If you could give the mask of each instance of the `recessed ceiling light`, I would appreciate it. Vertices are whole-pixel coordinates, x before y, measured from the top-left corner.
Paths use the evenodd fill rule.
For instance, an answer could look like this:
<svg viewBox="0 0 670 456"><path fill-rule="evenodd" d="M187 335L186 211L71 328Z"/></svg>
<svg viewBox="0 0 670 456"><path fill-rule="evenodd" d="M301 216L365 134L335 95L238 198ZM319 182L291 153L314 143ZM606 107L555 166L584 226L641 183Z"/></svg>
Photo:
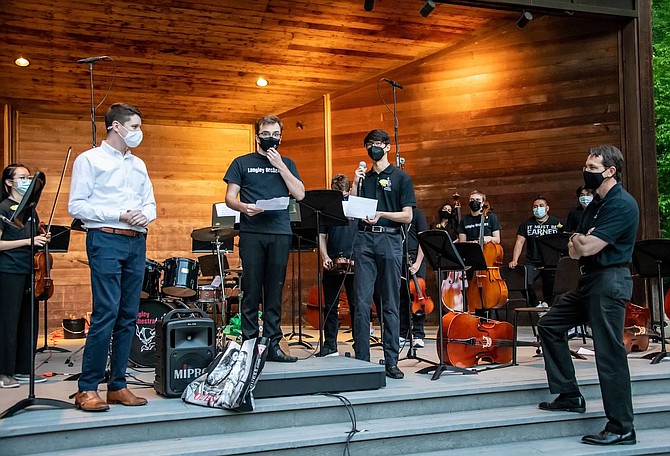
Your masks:
<svg viewBox="0 0 670 456"><path fill-rule="evenodd" d="M264 87L268 85L268 81L264 78L263 77L259 77L256 82L256 85L259 87Z"/></svg>
<svg viewBox="0 0 670 456"><path fill-rule="evenodd" d="M15 64L18 66L23 67L27 67L30 63L28 60L22 57L20 57L15 60Z"/></svg>

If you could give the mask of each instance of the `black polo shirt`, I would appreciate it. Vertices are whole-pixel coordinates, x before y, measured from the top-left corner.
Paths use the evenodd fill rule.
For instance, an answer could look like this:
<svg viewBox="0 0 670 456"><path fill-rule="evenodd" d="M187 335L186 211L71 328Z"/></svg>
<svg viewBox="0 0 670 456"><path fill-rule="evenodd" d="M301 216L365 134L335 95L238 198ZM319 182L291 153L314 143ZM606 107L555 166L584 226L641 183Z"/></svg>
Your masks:
<svg viewBox="0 0 670 456"><path fill-rule="evenodd" d="M458 226L457 232L459 233L466 234L466 241L472 241L479 240L481 221L481 215L474 216L470 214L466 214L461 220ZM485 217L484 226L484 236L492 236L493 232L501 230L502 228L495 213L491 212Z"/></svg>
<svg viewBox="0 0 670 456"><path fill-rule="evenodd" d="M416 207L416 201L412 179L408 174L390 164L381 173L377 173L373 168L367 172L363 183L361 192L358 196L374 199L378 200L377 211L386 212L401 212L404 207ZM402 224L383 218L376 223L380 226L393 227L400 227ZM361 221L359 227L367 225L366 223Z"/></svg>
<svg viewBox="0 0 670 456"><path fill-rule="evenodd" d="M408 251L413 258L416 258L419 248L418 233L429 229L426 218L422 210L415 207L413 210L413 218L407 233L407 239Z"/></svg>
<svg viewBox="0 0 670 456"><path fill-rule="evenodd" d="M354 238L358 230L358 220L354 219L349 221L348 225L344 226L336 226L326 227L324 231L327 235L327 251L328 255L331 259L339 257L352 258Z"/></svg>
<svg viewBox="0 0 670 456"><path fill-rule="evenodd" d="M592 202L585 208L582 220L576 231L585 235L591 228L595 228L591 234L608 243L608 245L595 255L580 258L580 265L585 265L590 268L624 265L628 265L631 261L639 223L639 210L636 200L618 183L601 199L596 193Z"/></svg>

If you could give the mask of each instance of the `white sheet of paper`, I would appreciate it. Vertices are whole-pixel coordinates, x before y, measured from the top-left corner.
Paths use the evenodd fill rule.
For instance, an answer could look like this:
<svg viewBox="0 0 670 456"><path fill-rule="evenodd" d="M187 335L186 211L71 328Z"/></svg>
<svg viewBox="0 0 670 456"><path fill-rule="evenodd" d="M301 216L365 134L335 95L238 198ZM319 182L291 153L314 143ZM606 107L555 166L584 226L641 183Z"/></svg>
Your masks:
<svg viewBox="0 0 670 456"><path fill-rule="evenodd" d="M348 201L342 203L345 216L351 218L365 219L367 217L372 219L375 215L378 201L375 199L366 198L350 195Z"/></svg>
<svg viewBox="0 0 670 456"><path fill-rule="evenodd" d="M216 203L215 205L217 216L221 217L228 216L235 216L235 223L240 223L240 212L230 208L224 203L221 203Z"/></svg>
<svg viewBox="0 0 670 456"><path fill-rule="evenodd" d="M266 211L279 210L284 210L288 208L289 200L289 196L285 197L279 197L271 199L265 200L259 200L255 203L257 207L262 209Z"/></svg>

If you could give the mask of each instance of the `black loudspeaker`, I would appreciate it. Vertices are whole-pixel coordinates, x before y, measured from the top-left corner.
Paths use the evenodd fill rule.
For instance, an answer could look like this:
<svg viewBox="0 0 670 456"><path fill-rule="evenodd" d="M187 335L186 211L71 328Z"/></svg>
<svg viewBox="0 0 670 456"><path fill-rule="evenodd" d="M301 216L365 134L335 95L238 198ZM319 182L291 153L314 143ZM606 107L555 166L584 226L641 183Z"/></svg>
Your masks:
<svg viewBox="0 0 670 456"><path fill-rule="evenodd" d="M156 365L154 387L157 393L167 397L179 397L190 382L204 373L206 369L213 359L215 354L215 326L213 320L209 318L191 318L171 320L169 313L164 319L156 322Z"/></svg>

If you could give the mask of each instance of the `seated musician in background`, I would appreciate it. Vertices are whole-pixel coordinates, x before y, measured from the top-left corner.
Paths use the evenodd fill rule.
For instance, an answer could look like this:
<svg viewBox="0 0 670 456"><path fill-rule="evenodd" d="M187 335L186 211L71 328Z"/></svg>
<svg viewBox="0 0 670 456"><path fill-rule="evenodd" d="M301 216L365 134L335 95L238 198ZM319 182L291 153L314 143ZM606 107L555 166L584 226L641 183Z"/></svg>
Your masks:
<svg viewBox="0 0 670 456"><path fill-rule="evenodd" d="M317 356L338 356L337 340L339 320L338 315L339 296L343 286L346 292L350 315L353 319L355 306L354 279L353 271L340 271L334 266L333 259L350 260L352 256L354 238L358 230L358 223L357 219L352 219L347 226L338 226L326 227L324 233L320 233L320 248L323 267L325 271L323 275L324 315L324 344ZM350 188L350 180L345 174L336 174L331 181L331 189L341 191L345 200L348 199Z"/></svg>
<svg viewBox="0 0 670 456"><path fill-rule="evenodd" d="M486 194L476 190L470 193L469 204L470 214L466 214L461 220L458 226L458 242L479 242L481 222L481 216L484 209L484 203L486 200ZM500 243L500 231L502 227L495 213L489 212L484 218L484 234L483 239L484 243L493 242Z"/></svg>
<svg viewBox="0 0 670 456"><path fill-rule="evenodd" d="M370 313L373 294L377 288L382 301L384 355L386 376L396 379L404 378L404 374L397 366L399 354L399 302L402 255L402 241L401 226L412 221L412 209L416 203L412 179L408 174L390 164L387 155L391 147L389 134L382 130L372 130L366 136L363 143L368 155L373 161L373 168L366 173L361 167L357 168L351 194L378 200L375 216L359 221L359 230L354 240L355 282L356 304L354 322L354 347L356 358L370 362L370 344L369 335ZM358 186L360 181L361 186L360 193Z"/></svg>
<svg viewBox="0 0 670 456"><path fill-rule="evenodd" d="M555 234L559 232L560 220L556 217L549 214L549 206L545 197L539 196L533 201L532 210L534 215L521 223L518 229L512 257L509 266L512 270L516 267L524 246L526 244L526 261L528 285L528 298L530 305L535 306L546 307L552 303L555 271L544 269L541 253L536 241L536 237L551 234ZM533 285L538 278L542 278L542 293L543 301L538 301Z"/></svg>
<svg viewBox="0 0 670 456"><path fill-rule="evenodd" d="M579 204L575 207L571 209L568 215L564 229L565 232L574 232L577 228L582 219L584 210L593 199L593 194L590 190L583 187L584 186L579 186L576 191L576 195L578 199Z"/></svg>
<svg viewBox="0 0 670 456"><path fill-rule="evenodd" d="M541 410L585 413L586 403L580 392L569 349L567 333L569 329L587 322L591 324L595 350L596 365L607 423L604 430L597 434L583 436L582 442L595 445L636 444L629 366L623 339L626 303L631 299L633 284L629 268L636 240L639 221L639 210L636 201L621 185L624 160L621 151L613 146L606 145L591 148L583 170L584 185L595 192L593 202L586 207L582 221L568 243L570 257L579 261L581 275L576 289L563 294L538 323L538 331L544 352L545 368L551 393L559 395L551 402L543 402L538 405Z"/></svg>
<svg viewBox="0 0 670 456"><path fill-rule="evenodd" d="M75 397L75 405L85 411L106 411L110 404L122 404L128 406L140 406L148 403L145 398L135 396L127 387L125 374L135 330L145 269L147 227L156 217L156 205L152 185L145 163L129 149L139 147L142 140L142 113L137 107L116 102L108 110L105 117L107 136L100 146L89 150L78 156L73 166L68 209L72 217L82 220L87 231L86 248L90 268L93 309L82 362L82 372L78 382L78 391ZM111 370L107 385L107 400L103 401L97 393L98 385L104 380L109 350Z"/></svg>
<svg viewBox="0 0 670 456"><path fill-rule="evenodd" d="M406 339L409 339L410 323L410 313L412 321L411 329L414 348L423 348L425 345L423 340L425 336L424 327L426 317L425 313L420 312L416 313L412 312L412 301L410 298L409 284L412 280L411 276L405 277L407 271L425 280L426 276L426 266L424 253L418 242L418 233L427 230L428 226L425 215L421 209L415 207L413 210L413 216L407 232L407 247L409 258L409 268L404 254L403 259L402 271L403 275L400 290L400 338L399 340L401 347L406 343Z"/></svg>
<svg viewBox="0 0 670 456"><path fill-rule="evenodd" d="M438 221L435 226L435 229L440 229L446 231L449 235L452 241L456 241L458 236L457 228L458 226L458 222L457 215L453 206L449 203L445 203L438 211Z"/></svg>
<svg viewBox="0 0 670 456"><path fill-rule="evenodd" d="M37 330L34 334L34 340L30 341L31 329L31 269L34 263L30 246L31 230L36 229L36 225L32 220L19 229L3 221L0 221L0 288L2 295L2 318L0 318L0 388L19 388L19 382L29 381L30 364L34 360L31 351L37 343ZM11 218L29 187L32 179L28 168L20 164L10 164L2 172L2 196L0 204L0 214L7 219ZM34 237L35 248L44 246L50 239L50 234L39 234ZM37 329L38 311L34 312L34 324ZM46 377L36 377L36 381L46 381Z"/></svg>
<svg viewBox="0 0 670 456"><path fill-rule="evenodd" d="M263 335L269 339L267 361L282 362L296 362L298 358L284 353L279 344L282 337L281 326L281 304L292 233L288 208L281 210L265 211L254 204L259 200L293 196L298 202L304 198L305 190L293 160L279 154L277 150L281 142L283 124L277 116L269 115L257 120L255 126L256 142L259 150L234 158L224 177L227 187L225 202L227 206L240 212L239 254L244 270L242 279L244 294L240 311L242 323L242 336L245 341L259 336L258 309L263 301Z"/></svg>

